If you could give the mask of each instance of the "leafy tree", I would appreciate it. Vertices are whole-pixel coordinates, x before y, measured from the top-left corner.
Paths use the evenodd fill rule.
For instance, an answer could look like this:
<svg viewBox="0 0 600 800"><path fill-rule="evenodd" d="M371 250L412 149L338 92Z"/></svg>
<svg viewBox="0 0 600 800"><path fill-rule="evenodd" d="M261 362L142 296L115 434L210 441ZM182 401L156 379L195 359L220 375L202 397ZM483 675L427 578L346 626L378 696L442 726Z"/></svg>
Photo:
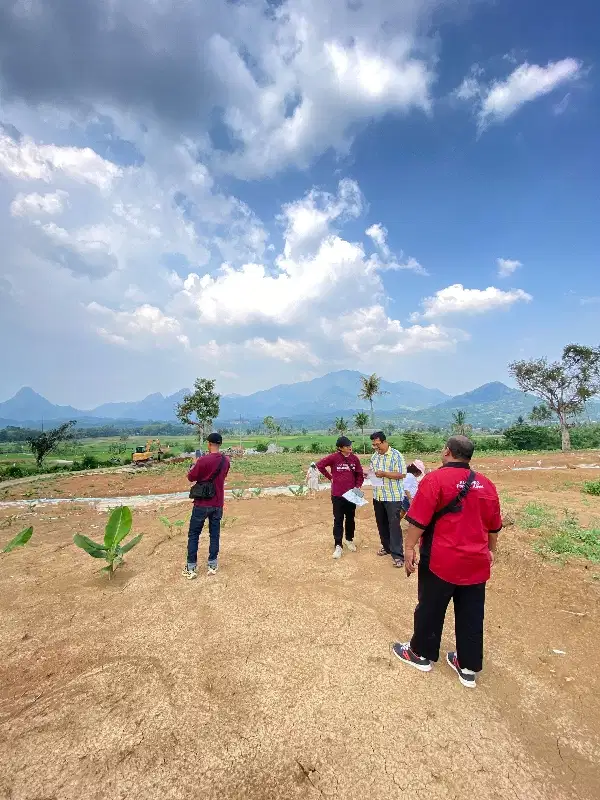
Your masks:
<svg viewBox="0 0 600 800"><path fill-rule="evenodd" d="M275 440L275 444L277 444L277 439L281 432L281 427L274 418L274 417L269 415L263 419L263 426L267 429L269 433Z"/></svg>
<svg viewBox="0 0 600 800"><path fill-rule="evenodd" d="M360 376L361 388L358 397L363 400L369 402L371 411L371 421L374 426L374 411L373 402L376 397L389 393L381 390L381 378L374 374L367 377L365 376Z"/></svg>
<svg viewBox="0 0 600 800"><path fill-rule="evenodd" d="M543 400L547 407L558 419L561 431L562 451L571 450L570 431L573 417L582 412L587 401L600 392L600 347L594 348L570 343L564 349L560 361L549 363L546 358L516 361L509 365L509 372L516 381L522 391L531 393Z"/></svg>
<svg viewBox="0 0 600 800"><path fill-rule="evenodd" d="M35 455L37 468L41 467L46 456L55 449L59 443L73 438L73 426L77 423L74 421L69 421L56 428L30 436L27 440L33 454Z"/></svg>
<svg viewBox="0 0 600 800"><path fill-rule="evenodd" d="M367 452L366 451L365 440L365 429L369 423L369 415L365 412L358 412L354 418L354 423L361 432L363 448L363 453Z"/></svg>
<svg viewBox="0 0 600 800"><path fill-rule="evenodd" d="M551 419L552 419L552 411L545 404L541 404L538 406L534 406L531 411L529 417L530 420L535 423L542 423Z"/></svg>
<svg viewBox="0 0 600 800"><path fill-rule="evenodd" d="M349 428L349 422L342 417L338 417L340 418L336 418L334 426L335 431L341 435L345 435Z"/></svg>
<svg viewBox="0 0 600 800"><path fill-rule="evenodd" d="M452 431L457 434L462 435L466 435L471 430L471 426L468 425L466 421L468 416L464 410L456 410L452 415Z"/></svg>
<svg viewBox="0 0 600 800"><path fill-rule="evenodd" d="M220 402L220 395L215 392L215 379L197 378L194 384L194 390L190 393L185 395L180 403L175 406L175 414L182 423L189 425L196 426L200 442L202 443L208 430L219 414ZM195 414L196 420L191 418Z"/></svg>

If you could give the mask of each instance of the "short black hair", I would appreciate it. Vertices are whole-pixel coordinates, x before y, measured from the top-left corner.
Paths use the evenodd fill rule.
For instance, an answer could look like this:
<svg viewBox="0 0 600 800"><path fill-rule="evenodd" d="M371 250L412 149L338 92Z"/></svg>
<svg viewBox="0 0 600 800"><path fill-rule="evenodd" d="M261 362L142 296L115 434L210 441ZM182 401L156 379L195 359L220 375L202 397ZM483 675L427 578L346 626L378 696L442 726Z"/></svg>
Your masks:
<svg viewBox="0 0 600 800"><path fill-rule="evenodd" d="M472 458L475 447L475 444L467 436L457 435L449 438L446 443L446 447L454 457L461 461L469 462Z"/></svg>
<svg viewBox="0 0 600 800"><path fill-rule="evenodd" d="M370 440L373 441L378 438L381 442L386 442L386 436L384 432L382 431L375 431L377 432L373 432L370 436Z"/></svg>
<svg viewBox="0 0 600 800"><path fill-rule="evenodd" d="M414 464L412 463L407 466L406 471L411 474L416 476L421 475L422 471Z"/></svg>
<svg viewBox="0 0 600 800"><path fill-rule="evenodd" d="M219 433L212 433L207 437L207 441L212 444L214 444L221 445L223 441L222 435Z"/></svg>

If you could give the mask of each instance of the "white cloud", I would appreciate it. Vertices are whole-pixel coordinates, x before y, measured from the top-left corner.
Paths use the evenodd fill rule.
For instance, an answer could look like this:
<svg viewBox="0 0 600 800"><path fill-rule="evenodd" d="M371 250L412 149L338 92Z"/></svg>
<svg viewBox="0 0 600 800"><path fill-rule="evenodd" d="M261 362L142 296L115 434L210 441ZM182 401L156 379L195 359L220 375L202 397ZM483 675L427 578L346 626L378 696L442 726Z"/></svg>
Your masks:
<svg viewBox="0 0 600 800"><path fill-rule="evenodd" d="M166 315L159 309L148 304L144 304L130 312L122 311L114 311L95 302L91 302L86 308L92 315L100 317L105 323L106 327L102 324L97 327L97 331L100 336L113 344L135 348L140 347L144 349L148 345L159 348L169 347L173 345L180 347L189 347L189 340L183 333L179 322L175 319Z"/></svg>
<svg viewBox="0 0 600 800"><path fill-rule="evenodd" d="M305 362L314 366L320 365L321 360L313 354L307 344L301 341L292 341L284 339L280 337L273 341L269 341L261 337L258 337L244 342L244 346L252 356L261 355L287 363Z"/></svg>
<svg viewBox="0 0 600 800"><path fill-rule="evenodd" d="M581 62L571 58L556 62L549 62L546 67L524 63L515 69L511 75L504 81L494 82L483 98L479 115L480 126L484 127L491 122L502 121L511 115L526 103L548 94L560 86L578 77L581 69Z"/></svg>
<svg viewBox="0 0 600 800"><path fill-rule="evenodd" d="M0 131L0 171L24 181L42 181L49 184L58 173L77 181L90 183L102 190L109 190L115 179L122 174L122 169L115 164L104 159L90 148L64 147L52 145L38 144L26 136L16 140Z"/></svg>
<svg viewBox="0 0 600 800"><path fill-rule="evenodd" d="M600 304L600 296L588 296L580 298L580 305L584 306L589 305L593 305Z"/></svg>
<svg viewBox="0 0 600 800"><path fill-rule="evenodd" d="M10 206L10 213L14 216L25 216L56 215L62 213L65 207L65 203L68 198L68 193L64 191L58 190L52 193L40 194L36 192L27 194L19 192Z"/></svg>
<svg viewBox="0 0 600 800"><path fill-rule="evenodd" d="M547 94L579 77L582 70L581 62L573 58L567 58L557 62L549 62L545 67L525 62L517 67L507 78L487 83L482 79L483 71L477 64L472 68L470 73L452 94L456 99L476 103L479 129L484 130L490 123L503 121L513 114L523 105ZM562 113L567 106L562 107L554 113Z"/></svg>
<svg viewBox="0 0 600 800"><path fill-rule="evenodd" d="M523 266L521 262L517 260L499 258L497 259L498 273L499 277L508 277L512 275L517 269Z"/></svg>
<svg viewBox="0 0 600 800"><path fill-rule="evenodd" d="M421 318L426 319L434 319L449 315L472 315L485 313L492 310L508 308L518 302L528 302L532 300L532 296L519 289L503 291L494 287L489 287L484 290L472 289L466 289L460 284L455 284L438 291L434 296L423 299L422 304L424 309L422 313L413 315L413 319Z"/></svg>
<svg viewBox="0 0 600 800"><path fill-rule="evenodd" d="M399 256L394 255L391 251L387 242L388 230L382 225L377 223L370 226L365 232L368 237L372 239L379 253L371 257L370 262L373 268L380 271L393 270L408 270L424 276L429 274L420 263L414 257L409 257L405 260L404 254L401 250Z"/></svg>

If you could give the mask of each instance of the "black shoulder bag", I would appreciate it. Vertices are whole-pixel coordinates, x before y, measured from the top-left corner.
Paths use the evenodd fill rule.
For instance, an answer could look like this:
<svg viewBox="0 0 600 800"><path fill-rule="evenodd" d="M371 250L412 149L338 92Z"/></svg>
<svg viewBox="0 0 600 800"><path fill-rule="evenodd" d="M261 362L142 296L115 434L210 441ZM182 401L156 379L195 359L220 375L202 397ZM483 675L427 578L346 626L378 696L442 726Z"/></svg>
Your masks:
<svg viewBox="0 0 600 800"><path fill-rule="evenodd" d="M225 458L222 454L221 456L221 461L215 472L206 480L197 482L191 487L189 495L190 499L199 500L208 500L213 498L216 494L216 488L214 482L216 478L222 470Z"/></svg>
<svg viewBox="0 0 600 800"><path fill-rule="evenodd" d="M451 514L459 513L462 509L462 502L468 494L476 476L474 471L470 470L469 474L463 486L455 497L441 509L433 514L431 521L424 530L422 535L419 553L421 562L424 560L428 563L435 526L439 519L447 514Z"/></svg>

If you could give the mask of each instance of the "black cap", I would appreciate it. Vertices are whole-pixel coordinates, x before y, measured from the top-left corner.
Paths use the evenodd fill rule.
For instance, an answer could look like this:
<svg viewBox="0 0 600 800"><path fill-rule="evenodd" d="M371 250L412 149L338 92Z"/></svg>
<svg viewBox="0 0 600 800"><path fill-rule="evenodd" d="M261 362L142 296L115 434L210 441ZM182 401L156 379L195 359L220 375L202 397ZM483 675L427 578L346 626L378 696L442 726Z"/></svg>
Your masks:
<svg viewBox="0 0 600 800"><path fill-rule="evenodd" d="M219 433L212 433L207 437L207 441L212 444L214 444L221 445L223 441L222 435Z"/></svg>
<svg viewBox="0 0 600 800"><path fill-rule="evenodd" d="M345 436L341 436L337 439L336 444L336 448L348 447L352 445L352 441L347 437Z"/></svg>

